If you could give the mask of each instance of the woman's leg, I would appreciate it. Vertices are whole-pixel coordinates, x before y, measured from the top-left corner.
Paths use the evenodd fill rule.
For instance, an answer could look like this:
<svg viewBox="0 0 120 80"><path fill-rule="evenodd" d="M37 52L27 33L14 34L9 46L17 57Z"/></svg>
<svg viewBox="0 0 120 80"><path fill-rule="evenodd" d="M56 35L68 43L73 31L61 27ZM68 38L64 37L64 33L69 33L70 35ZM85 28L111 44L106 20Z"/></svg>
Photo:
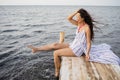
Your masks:
<svg viewBox="0 0 120 80"><path fill-rule="evenodd" d="M35 47L31 45L28 46L28 48L31 48L33 53L37 52L38 51L44 51L56 49L60 49L69 47L69 44L67 43L51 43L53 44L44 45L39 47Z"/></svg>
<svg viewBox="0 0 120 80"><path fill-rule="evenodd" d="M54 55L53 53L54 57L54 61L55 67L55 76L59 76L59 72L61 64L60 66L61 63L60 58L62 56L76 57L76 56L73 52L71 48L63 48L65 49L61 49L54 51Z"/></svg>

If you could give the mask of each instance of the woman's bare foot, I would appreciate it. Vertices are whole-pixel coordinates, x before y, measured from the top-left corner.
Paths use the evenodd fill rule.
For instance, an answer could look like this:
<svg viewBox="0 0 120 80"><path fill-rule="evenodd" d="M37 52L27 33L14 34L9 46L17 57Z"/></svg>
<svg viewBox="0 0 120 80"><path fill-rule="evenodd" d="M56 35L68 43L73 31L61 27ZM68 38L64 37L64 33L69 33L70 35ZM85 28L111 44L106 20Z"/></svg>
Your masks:
<svg viewBox="0 0 120 80"><path fill-rule="evenodd" d="M59 71L55 71L55 77L59 77Z"/></svg>
<svg viewBox="0 0 120 80"><path fill-rule="evenodd" d="M32 49L33 54L34 53L38 51L37 48L31 45L28 45L27 47Z"/></svg>

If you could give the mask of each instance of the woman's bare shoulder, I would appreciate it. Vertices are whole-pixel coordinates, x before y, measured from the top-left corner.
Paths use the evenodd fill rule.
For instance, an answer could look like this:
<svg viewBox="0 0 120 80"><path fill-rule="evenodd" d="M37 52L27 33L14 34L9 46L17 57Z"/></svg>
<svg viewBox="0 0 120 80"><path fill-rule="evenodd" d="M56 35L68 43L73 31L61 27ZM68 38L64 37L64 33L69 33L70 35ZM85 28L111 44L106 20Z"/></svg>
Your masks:
<svg viewBox="0 0 120 80"><path fill-rule="evenodd" d="M89 32L90 30L89 25L86 24L85 27L85 32Z"/></svg>

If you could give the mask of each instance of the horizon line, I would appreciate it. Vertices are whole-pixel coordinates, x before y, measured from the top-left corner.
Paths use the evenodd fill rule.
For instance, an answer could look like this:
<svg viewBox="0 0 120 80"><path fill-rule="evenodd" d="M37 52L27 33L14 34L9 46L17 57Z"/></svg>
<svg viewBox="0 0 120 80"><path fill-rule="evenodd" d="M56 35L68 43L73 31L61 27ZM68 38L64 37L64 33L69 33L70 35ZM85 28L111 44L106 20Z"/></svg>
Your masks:
<svg viewBox="0 0 120 80"><path fill-rule="evenodd" d="M70 5L72 4L68 5L62 4L56 5L58 4L54 5L56 4L0 4L0 6L21 6L19 5L24 6L33 6L31 5L36 6L120 6L120 5Z"/></svg>

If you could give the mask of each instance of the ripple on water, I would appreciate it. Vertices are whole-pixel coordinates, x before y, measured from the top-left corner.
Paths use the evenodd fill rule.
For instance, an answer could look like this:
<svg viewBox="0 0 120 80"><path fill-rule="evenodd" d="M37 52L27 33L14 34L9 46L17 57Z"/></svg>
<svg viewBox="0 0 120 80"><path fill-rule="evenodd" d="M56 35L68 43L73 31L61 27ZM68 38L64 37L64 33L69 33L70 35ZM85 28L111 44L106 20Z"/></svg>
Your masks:
<svg viewBox="0 0 120 80"><path fill-rule="evenodd" d="M25 34L23 35L19 35L19 38L28 38L32 36Z"/></svg>
<svg viewBox="0 0 120 80"><path fill-rule="evenodd" d="M17 31L19 30L12 29L10 30L4 30L1 32L12 32Z"/></svg>
<svg viewBox="0 0 120 80"><path fill-rule="evenodd" d="M13 41L15 42L10 42L10 44L9 45L18 43L18 41Z"/></svg>
<svg viewBox="0 0 120 80"><path fill-rule="evenodd" d="M14 48L12 49L10 49L1 53L0 56L0 60L1 60L8 57L13 54L14 54L19 50Z"/></svg>
<svg viewBox="0 0 120 80"><path fill-rule="evenodd" d="M33 31L36 33L42 33L44 31L41 30L37 30L39 31Z"/></svg>

